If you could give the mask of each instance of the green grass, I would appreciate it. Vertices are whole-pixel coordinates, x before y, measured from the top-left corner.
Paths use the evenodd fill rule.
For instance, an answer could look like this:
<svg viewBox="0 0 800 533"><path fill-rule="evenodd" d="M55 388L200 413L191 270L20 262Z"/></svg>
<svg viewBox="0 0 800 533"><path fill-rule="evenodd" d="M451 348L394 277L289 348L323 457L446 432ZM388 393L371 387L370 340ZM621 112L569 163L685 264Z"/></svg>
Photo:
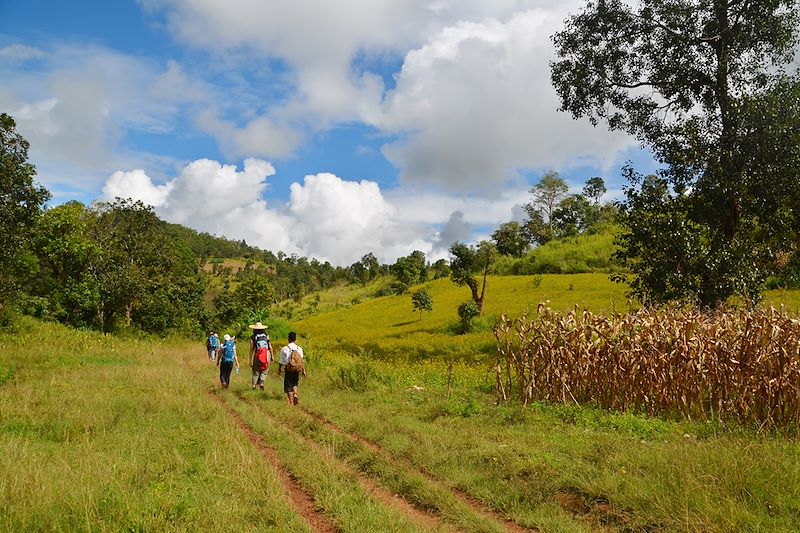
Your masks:
<svg viewBox="0 0 800 533"><path fill-rule="evenodd" d="M611 259L611 255L615 248L614 241L618 228L611 226L599 233L593 234L586 234L564 239L554 240L537 247L521 258L502 257L494 269L497 273L507 275L556 274L572 274L592 272L610 272L619 268Z"/></svg>
<svg viewBox="0 0 800 533"><path fill-rule="evenodd" d="M496 348L489 328L466 335L454 334L457 305L468 298L468 290L445 279L427 283L435 308L419 321L408 295L386 297L312 316L296 323L310 360L317 362L319 376L307 394L308 404L320 415L400 456L525 525L548 531L564 531L603 527L670 531L793 530L800 527L800 449L795 441L778 436L756 434L754 429L647 418L571 406L495 406L492 396L494 377L490 371ZM533 313L539 301L548 300L553 308L567 311L576 305L597 312L624 311L630 308L623 286L610 282L606 273L577 275L497 276L489 277L484 321L491 325L493 315ZM765 303L797 306L800 291L766 293ZM456 360L449 399L447 364Z"/></svg>
<svg viewBox="0 0 800 533"><path fill-rule="evenodd" d="M291 514L278 480L206 392L210 381L200 381L183 358L186 354L173 346L69 330L60 326L26 321L17 335L0 334L0 368L15 368L13 376L0 386L0 531L209 531L304 530L305 525ZM200 345L193 355L204 356ZM271 495L267 506L264 494Z"/></svg>
<svg viewBox="0 0 800 533"><path fill-rule="evenodd" d="M345 531L379 531L416 532L421 531L409 519L395 511L387 508L371 497L350 477L345 469L333 460L333 455L324 450L313 449L279 423L267 418L259 411L232 397L230 392L222 395L265 441L279 450L281 461L291 474L309 491L315 495L315 503L331 517L338 529ZM282 395L273 395L273 402L285 407L285 401ZM240 394L257 394L240 385L237 389Z"/></svg>
<svg viewBox="0 0 800 533"><path fill-rule="evenodd" d="M388 457L366 447L343 434L326 428L317 421L308 416L298 415L298 411L288 409L282 397L275 401L264 401L249 394L248 404L253 407L249 412L269 412L271 416L279 420L283 426L292 428L294 432L316 442L334 457L355 467L361 472L381 483L393 493L400 494L419 508L432 511L463 531L486 532L500 532L505 531L497 522L476 512L465 503L457 498L448 488L431 481L421 473L408 468L408 465L394 457Z"/></svg>
<svg viewBox="0 0 800 533"><path fill-rule="evenodd" d="M332 373L329 367L320 367L313 381L302 384L305 406L349 432L358 434L441 479L446 486L459 489L523 525L547 531L583 531L605 526L636 531L737 531L742 530L791 531L800 526L800 446L794 440L716 424L678 422L569 406L534 405L524 410L515 406L496 406L486 391L492 378L476 369L458 369L451 396L447 398L445 366L429 363L415 370L373 361L373 377L364 393L342 388L338 380L324 377ZM406 384L414 383L421 391Z"/></svg>
<svg viewBox="0 0 800 533"><path fill-rule="evenodd" d="M580 274L571 276L545 275L540 277L516 276L489 276L483 318L478 320L481 331L464 335L457 335L457 306L470 298L467 287L458 287L446 278L421 285L427 288L433 301L433 312L422 314L422 321L412 307L410 294L377 298L353 306L315 315L297 322L298 333L317 346L342 349L354 354L364 351L378 357L411 361L432 357L445 357L474 361L481 360L496 350L491 332L494 317L506 312L514 316L526 312L535 312L540 301L548 300L553 308L567 310L577 305L599 311L624 310L628 308L624 287L610 281L607 274Z"/></svg>
<svg viewBox="0 0 800 533"><path fill-rule="evenodd" d="M797 440L742 427L653 418L565 405L494 405L493 338L488 329L465 335L453 333L457 305L468 298L468 289L440 280L428 283L435 309L420 321L407 294L336 306L333 295L320 296L320 313L285 327L297 330L308 357L309 376L300 386L303 406L342 429L338 433L306 416L291 416L275 376L268 378L266 393L249 391L246 364L230 390L220 395L277 454L281 463L312 497L318 510L342 531L418 531L421 526L366 491L357 478L369 479L464 531L492 531L497 526L464 507L459 492L522 525L545 531L795 531L800 529L800 444ZM0 333L0 531L305 531L308 526L291 512L288 496L277 474L208 391L216 381L216 369L207 361L202 343L117 338L24 319L16 333ZM488 284L486 316L534 311L540 299L563 311L578 305L598 312L628 309L623 287L611 283L604 273L571 276L491 277ZM797 306L797 292L767 293L767 299ZM381 453L352 440L355 434L381 447Z"/></svg>

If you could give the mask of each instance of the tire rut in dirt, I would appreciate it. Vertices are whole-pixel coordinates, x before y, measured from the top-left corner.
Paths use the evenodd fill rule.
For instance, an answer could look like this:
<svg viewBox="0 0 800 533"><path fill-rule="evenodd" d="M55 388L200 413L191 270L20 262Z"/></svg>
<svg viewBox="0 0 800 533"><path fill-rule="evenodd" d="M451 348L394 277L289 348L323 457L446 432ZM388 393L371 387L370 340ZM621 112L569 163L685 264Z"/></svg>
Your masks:
<svg viewBox="0 0 800 533"><path fill-rule="evenodd" d="M430 472L417 466L409 460L394 454L360 435L348 432L321 416L305 407L298 406L305 414L328 429L344 436L354 442L363 446L387 460L400 463L422 476L431 483L447 489L456 497L475 512L498 522L511 533L523 533L537 530L521 526L499 512L487 507L481 502L460 490L450 487L439 478Z"/></svg>
<svg viewBox="0 0 800 533"><path fill-rule="evenodd" d="M378 483L366 477L362 473L340 460L334 459L339 467L351 474L365 492L386 506L394 509L404 515L410 520L427 531L460 531L454 525L445 522L438 516L415 506L400 495L391 493ZM326 451L315 441L298 433L290 428L286 428L296 436L319 453L325 455L330 455L330 452ZM256 407L250 398L240 397L243 402L252 407ZM268 419L275 424L275 419L261 410Z"/></svg>
<svg viewBox="0 0 800 533"><path fill-rule="evenodd" d="M285 469L281 464L276 451L269 447L261 438L223 399L212 391L208 394L213 397L223 408L256 449L273 468L289 496L290 504L296 513L303 518L312 530L321 533L336 533L340 531L330 521L316 510L312 497L307 494Z"/></svg>

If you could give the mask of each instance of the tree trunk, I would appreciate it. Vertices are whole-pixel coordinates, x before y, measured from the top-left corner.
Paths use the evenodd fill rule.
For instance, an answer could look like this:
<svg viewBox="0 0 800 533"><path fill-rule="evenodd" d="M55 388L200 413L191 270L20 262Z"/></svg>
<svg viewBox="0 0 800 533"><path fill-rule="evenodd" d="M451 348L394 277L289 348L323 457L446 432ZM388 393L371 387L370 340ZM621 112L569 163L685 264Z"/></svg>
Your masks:
<svg viewBox="0 0 800 533"><path fill-rule="evenodd" d="M485 293L487 281L487 278L489 270L489 265L488 261L484 268L483 276L483 280L480 297L475 300L478 307L479 312L478 316L482 316L483 310Z"/></svg>
<svg viewBox="0 0 800 533"><path fill-rule="evenodd" d="M730 95L729 80L729 59L730 51L727 34L729 29L728 4L727 0L715 0L714 5L718 39L714 45L717 62L715 85L715 90L720 112L721 128L719 143L719 152L718 175L712 177L716 183L719 204L721 209L720 223L720 231L729 243L738 232L741 204L741 186L742 172L735 155L738 147L738 130L735 109Z"/></svg>

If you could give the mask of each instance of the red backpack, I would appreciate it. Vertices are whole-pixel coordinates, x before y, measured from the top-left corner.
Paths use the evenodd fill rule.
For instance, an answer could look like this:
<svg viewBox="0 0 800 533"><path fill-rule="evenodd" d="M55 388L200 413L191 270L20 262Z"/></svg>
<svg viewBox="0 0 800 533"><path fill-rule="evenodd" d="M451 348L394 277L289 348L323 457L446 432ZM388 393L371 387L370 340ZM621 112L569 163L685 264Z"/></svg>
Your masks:
<svg viewBox="0 0 800 533"><path fill-rule="evenodd" d="M268 336L263 333L254 334L254 345L256 358L259 363L259 370L263 371L268 368L270 361L270 345Z"/></svg>

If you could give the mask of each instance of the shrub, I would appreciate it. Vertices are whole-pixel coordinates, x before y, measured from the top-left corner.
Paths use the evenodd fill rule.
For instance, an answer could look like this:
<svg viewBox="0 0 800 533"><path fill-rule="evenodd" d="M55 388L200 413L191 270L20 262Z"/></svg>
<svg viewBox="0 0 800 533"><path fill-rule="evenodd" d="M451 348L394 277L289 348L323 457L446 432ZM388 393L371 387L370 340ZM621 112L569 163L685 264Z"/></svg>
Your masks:
<svg viewBox="0 0 800 533"><path fill-rule="evenodd" d="M334 387L344 389L355 392L364 392L368 390L373 386L374 382L377 377L377 373L371 364L362 358L362 361L345 366L339 366L330 378L330 382Z"/></svg>
<svg viewBox="0 0 800 533"><path fill-rule="evenodd" d="M469 332L472 328L472 320L479 316L479 309L476 303L472 299L460 304L457 310L463 332Z"/></svg>

